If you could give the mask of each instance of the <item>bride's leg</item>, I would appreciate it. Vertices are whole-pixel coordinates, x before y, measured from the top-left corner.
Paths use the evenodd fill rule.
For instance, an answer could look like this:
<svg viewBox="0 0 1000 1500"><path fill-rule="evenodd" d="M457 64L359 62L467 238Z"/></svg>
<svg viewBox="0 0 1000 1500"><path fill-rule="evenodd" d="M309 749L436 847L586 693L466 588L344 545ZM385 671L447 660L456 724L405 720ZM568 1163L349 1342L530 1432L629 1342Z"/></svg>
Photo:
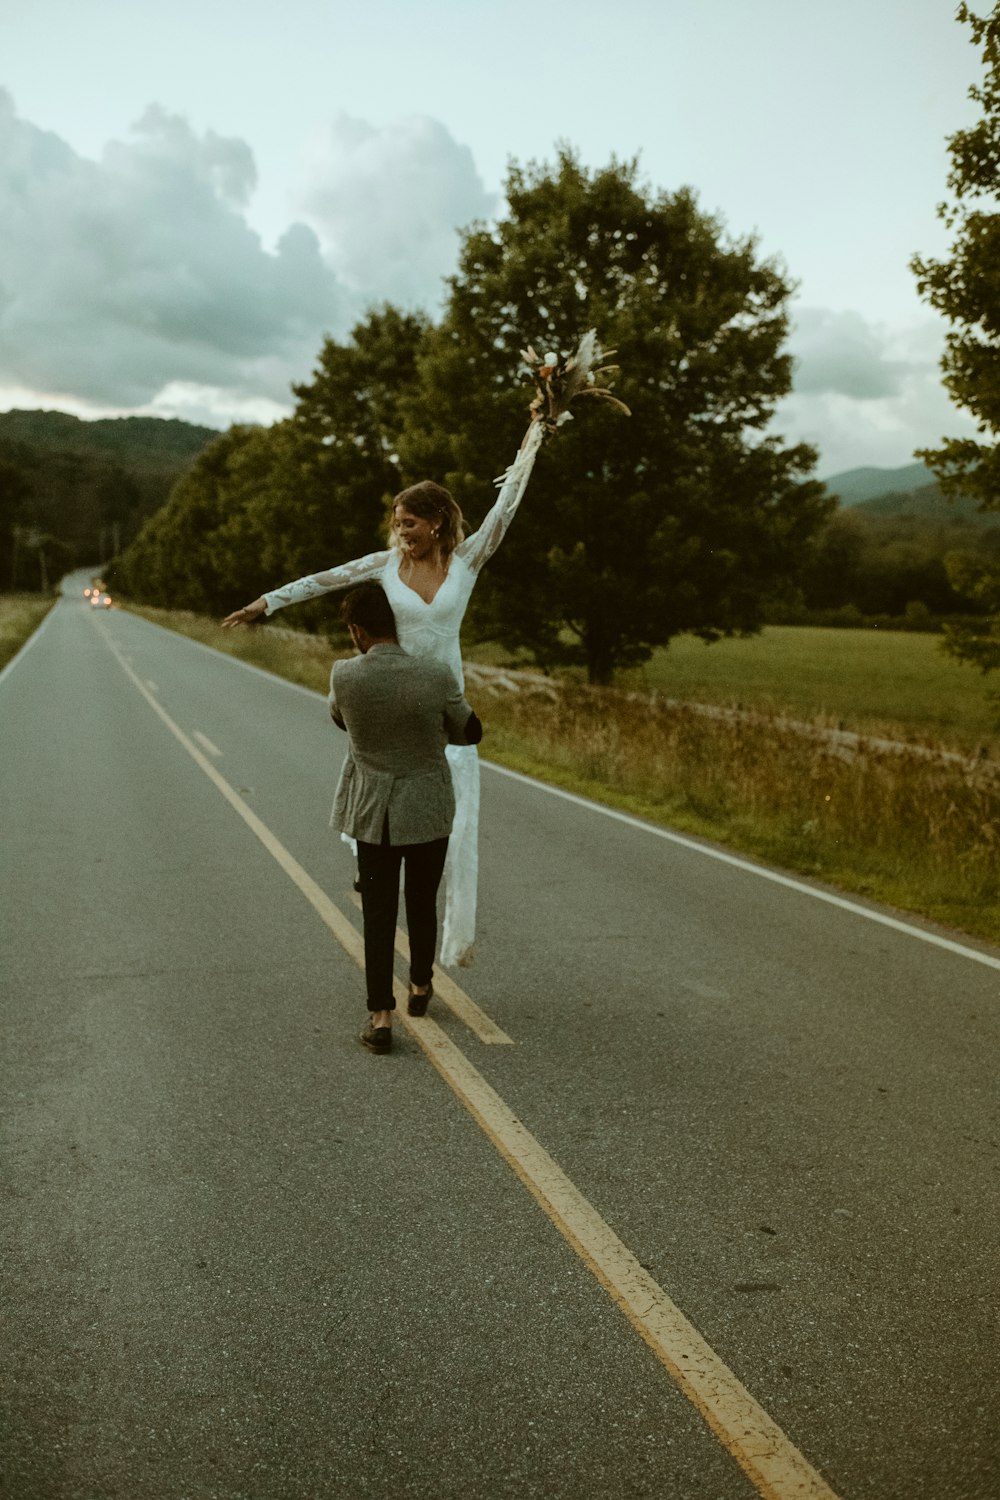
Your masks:
<svg viewBox="0 0 1000 1500"><path fill-rule="evenodd" d="M456 810L445 869L445 906L440 957L442 965L467 965L472 962L476 920L478 864L479 762L475 746L449 746L446 751L455 788Z"/></svg>

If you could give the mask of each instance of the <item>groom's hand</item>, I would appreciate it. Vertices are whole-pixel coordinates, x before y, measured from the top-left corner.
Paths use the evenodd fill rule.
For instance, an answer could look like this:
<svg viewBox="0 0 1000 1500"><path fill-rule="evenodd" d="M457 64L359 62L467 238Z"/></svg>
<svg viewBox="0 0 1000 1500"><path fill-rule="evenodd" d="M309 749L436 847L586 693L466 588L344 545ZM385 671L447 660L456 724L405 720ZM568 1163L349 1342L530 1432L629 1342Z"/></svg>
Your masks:
<svg viewBox="0 0 1000 1500"><path fill-rule="evenodd" d="M464 732L466 743L472 745L478 745L481 741L483 737L483 727L482 723L475 712L472 712L466 723Z"/></svg>

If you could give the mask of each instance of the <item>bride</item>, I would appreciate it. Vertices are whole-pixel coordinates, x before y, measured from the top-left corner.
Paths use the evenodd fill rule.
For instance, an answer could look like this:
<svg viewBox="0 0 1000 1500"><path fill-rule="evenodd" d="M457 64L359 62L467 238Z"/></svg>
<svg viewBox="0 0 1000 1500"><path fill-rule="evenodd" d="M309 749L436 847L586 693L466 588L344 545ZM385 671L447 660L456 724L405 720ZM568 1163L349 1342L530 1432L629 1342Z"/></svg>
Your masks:
<svg viewBox="0 0 1000 1500"><path fill-rule="evenodd" d="M400 645L409 653L433 658L448 664L464 689L459 629L479 571L498 548L518 508L547 426L538 414L532 418L516 459L502 478L498 497L479 529L465 538L461 511L448 491L432 481L423 481L401 491L393 501L390 548L302 578L268 592L225 618L224 627L250 624L282 608L366 581L378 580L386 592L395 617ZM479 764L476 746L448 746L446 750L455 786L456 812L445 871L445 909L440 958L443 965L471 963L475 929L478 859Z"/></svg>
<svg viewBox="0 0 1000 1500"><path fill-rule="evenodd" d="M390 548L300 579L268 592L223 620L224 627L250 624L284 607L369 580L380 581L394 612L400 645L411 654L428 656L447 663L464 689L460 642L461 622L479 571L500 545L520 503L543 439L570 418L569 405L579 396L597 397L629 415L629 408L612 395L602 378L618 366L601 364L615 352L602 349L592 328L564 365L555 353L539 357L531 347L522 354L534 377L536 395L530 406L531 420L515 460L501 478L498 497L479 529L465 538L461 511L447 489L429 480L402 490L393 501ZM445 908L440 961L446 965L471 963L475 929L478 852L479 769L476 746L447 746L455 788L456 812L445 870Z"/></svg>

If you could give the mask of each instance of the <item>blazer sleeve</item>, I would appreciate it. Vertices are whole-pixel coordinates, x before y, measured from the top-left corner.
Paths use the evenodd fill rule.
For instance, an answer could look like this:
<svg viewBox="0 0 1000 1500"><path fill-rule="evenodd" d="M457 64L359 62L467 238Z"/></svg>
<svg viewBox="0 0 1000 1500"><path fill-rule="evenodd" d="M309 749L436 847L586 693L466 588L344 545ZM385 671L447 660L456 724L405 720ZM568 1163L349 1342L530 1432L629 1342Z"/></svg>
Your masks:
<svg viewBox="0 0 1000 1500"><path fill-rule="evenodd" d="M336 725L342 730L346 730L346 725L342 715L337 696L336 679L336 670L340 663L335 661L331 669L330 680L330 688L327 699L331 717Z"/></svg>
<svg viewBox="0 0 1000 1500"><path fill-rule="evenodd" d="M481 741L483 732L481 723L463 694L458 682L450 671L446 669L444 724L449 743L455 745L477 744Z"/></svg>

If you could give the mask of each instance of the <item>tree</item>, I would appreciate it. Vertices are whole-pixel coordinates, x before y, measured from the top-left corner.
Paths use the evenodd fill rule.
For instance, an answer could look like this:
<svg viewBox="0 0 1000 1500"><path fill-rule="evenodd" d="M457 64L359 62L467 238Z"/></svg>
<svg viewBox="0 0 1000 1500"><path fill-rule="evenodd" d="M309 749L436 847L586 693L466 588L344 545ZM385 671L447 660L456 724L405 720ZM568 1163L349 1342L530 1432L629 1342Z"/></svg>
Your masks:
<svg viewBox="0 0 1000 1500"><path fill-rule="evenodd" d="M116 579L127 593L154 603L223 614L264 588L377 549L384 499L401 487L395 448L399 424L398 402L414 382L416 358L424 336L426 320L386 307L369 315L343 344L325 340L312 382L294 387L297 403L293 416L266 429L234 427L206 449L122 558ZM317 628L330 620L330 605L320 602L296 609L296 624Z"/></svg>
<svg viewBox="0 0 1000 1500"><path fill-rule="evenodd" d="M0 589L17 589L19 582L18 566L20 545L20 522L24 505L32 493L30 480L23 467L12 458L0 457Z"/></svg>
<svg viewBox="0 0 1000 1500"><path fill-rule="evenodd" d="M238 475L252 462L247 455L255 443L269 445L275 442L274 431L236 425L203 450L188 473L177 482L165 505L146 522L136 538L107 572L109 584L137 600L166 607L212 612L220 610L220 597L226 597L231 571L225 540L230 529L239 486Z"/></svg>
<svg viewBox="0 0 1000 1500"><path fill-rule="evenodd" d="M938 261L915 256L911 262L921 295L951 322L942 363L944 383L955 402L975 416L979 438L945 439L940 448L916 453L934 470L946 496L974 496L983 511L1000 507L1000 288L1000 3L988 17L977 17L964 2L958 6L957 18L970 27L973 44L980 48L986 77L968 93L982 108L982 118L971 128L958 131L948 139L951 167L946 183L954 199L939 206L938 214L955 235L949 258ZM949 627L945 643L955 656L976 663L985 673L1000 666L1000 617L995 615L980 626ZM1000 609L1000 571L957 555L948 567L952 584L989 610Z"/></svg>
<svg viewBox="0 0 1000 1500"><path fill-rule="evenodd" d="M443 323L427 334L418 390L403 403L404 427L400 448L406 479L435 476L450 486L468 516L481 517L491 502L493 476L512 455L525 425L528 388L519 351L529 340L536 350L569 353L589 326L620 353L622 373L615 391L632 408L629 420L595 402L541 452L521 514L476 591L472 624L514 646L528 646L543 662L582 661L592 682L608 682L616 668L639 663L681 631L711 639L758 629L764 598L797 564L807 540L831 507L819 483L801 480L815 462L814 450L764 435L776 402L790 387L791 360L783 351L790 288L775 264L759 261L753 238L731 244L689 191L653 196L639 183L636 163L615 163L590 175L566 147L554 166L511 167L507 184L508 214L495 228L475 227L466 234Z"/></svg>

